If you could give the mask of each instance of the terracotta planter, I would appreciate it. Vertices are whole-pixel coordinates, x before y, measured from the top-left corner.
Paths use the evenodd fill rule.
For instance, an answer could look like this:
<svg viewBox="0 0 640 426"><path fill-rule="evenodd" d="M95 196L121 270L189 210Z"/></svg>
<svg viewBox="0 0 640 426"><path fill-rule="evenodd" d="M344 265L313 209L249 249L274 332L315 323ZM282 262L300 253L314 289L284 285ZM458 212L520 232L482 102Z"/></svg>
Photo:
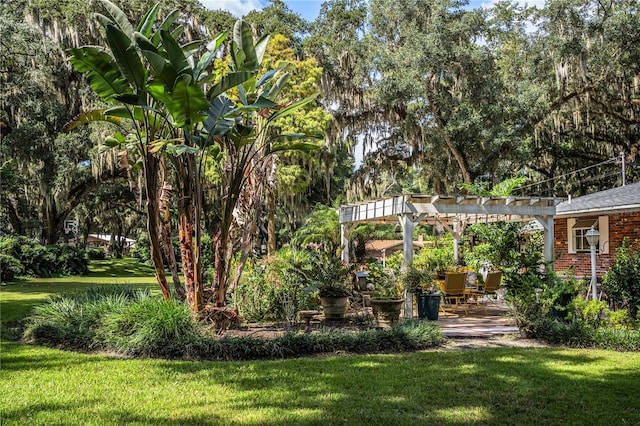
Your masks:
<svg viewBox="0 0 640 426"><path fill-rule="evenodd" d="M388 328L394 324L399 320L404 299L371 299L371 305L377 327Z"/></svg>
<svg viewBox="0 0 640 426"><path fill-rule="evenodd" d="M324 314L325 318L330 320L337 319L343 319L348 310L349 306L348 296L341 296L337 297L333 296L329 296L325 297L320 297L320 299Z"/></svg>

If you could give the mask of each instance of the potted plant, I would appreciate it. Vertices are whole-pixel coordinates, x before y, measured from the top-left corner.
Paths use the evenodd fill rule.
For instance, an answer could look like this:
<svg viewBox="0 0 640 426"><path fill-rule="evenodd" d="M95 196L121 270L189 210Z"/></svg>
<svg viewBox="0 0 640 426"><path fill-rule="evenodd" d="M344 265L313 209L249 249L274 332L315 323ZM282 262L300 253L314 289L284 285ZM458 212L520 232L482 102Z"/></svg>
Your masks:
<svg viewBox="0 0 640 426"><path fill-rule="evenodd" d="M388 328L399 320L404 299L402 295L401 284L400 280L380 268L373 274L374 280L371 282L374 284L375 292L370 301L377 327ZM372 273L369 274L371 279Z"/></svg>
<svg viewBox="0 0 640 426"><path fill-rule="evenodd" d="M413 266L407 266L400 275L400 279L407 291L415 296L418 309L418 317L422 319L438 320L438 311L441 295L439 287L433 283L433 277L431 273L417 268Z"/></svg>
<svg viewBox="0 0 640 426"><path fill-rule="evenodd" d="M325 252L318 252L310 258L313 279L317 288L322 308L326 319L342 319L347 312L349 307L349 303L348 298L351 293L350 288L351 272L351 268L346 265L338 258Z"/></svg>

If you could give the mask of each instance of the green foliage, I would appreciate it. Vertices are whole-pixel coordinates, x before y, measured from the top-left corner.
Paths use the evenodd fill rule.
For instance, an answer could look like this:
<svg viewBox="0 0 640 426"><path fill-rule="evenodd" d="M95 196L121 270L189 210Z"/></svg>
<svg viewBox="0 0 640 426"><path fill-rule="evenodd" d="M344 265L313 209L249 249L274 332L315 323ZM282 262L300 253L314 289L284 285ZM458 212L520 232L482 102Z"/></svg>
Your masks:
<svg viewBox="0 0 640 426"><path fill-rule="evenodd" d="M520 264L521 260L520 245L524 238L521 223L514 223L496 222L498 223L478 224L471 225L467 230L473 234L478 245L474 247L473 252L465 255L465 261L469 261L468 265L476 269L476 267L483 266L488 269L493 268L503 269ZM539 236L533 235L529 239L527 245L530 253L541 253L542 241Z"/></svg>
<svg viewBox="0 0 640 426"><path fill-rule="evenodd" d="M60 345L70 348L83 350L103 347L97 336L101 321L105 316L129 302L148 296L148 294L129 286L104 286L90 288L84 292L69 293L50 297L46 302L35 307L32 314L26 318L23 339L28 342L35 342L47 345Z"/></svg>
<svg viewBox="0 0 640 426"><path fill-rule="evenodd" d="M416 268L434 273L442 273L454 266L453 247L451 239L445 239L445 241L441 242L438 247L426 247L422 249L414 259L413 264Z"/></svg>
<svg viewBox="0 0 640 426"><path fill-rule="evenodd" d="M164 357L190 357L192 353L192 346L201 336L200 325L194 317L188 305L172 300L167 300L157 297L143 297L133 303L126 304L107 314L101 319L99 328L97 332L97 340L103 345L120 353L137 356Z"/></svg>
<svg viewBox="0 0 640 426"><path fill-rule="evenodd" d="M54 274L71 275L83 275L88 273L88 261L85 251L79 248L66 245L44 246L35 241L23 236L11 237L0 237L0 253L13 259L21 264L19 269L14 261L8 259L7 274L16 273L23 275L37 277L47 277Z"/></svg>
<svg viewBox="0 0 640 426"><path fill-rule="evenodd" d="M472 184L460 183L459 188L472 195L491 196L509 196L513 194L514 190L521 186L529 180L529 178L525 176L521 176L513 178L506 179L496 184L491 188L489 188L490 182L483 181Z"/></svg>
<svg viewBox="0 0 640 426"><path fill-rule="evenodd" d="M329 253L335 253L340 246L340 228L338 215L336 209L325 206L318 205L314 211L306 218L303 225L298 229L292 242L296 247L306 247L310 245L316 245L322 247L323 250Z"/></svg>
<svg viewBox="0 0 640 426"><path fill-rule="evenodd" d="M400 323L390 330L384 331L373 330L353 332L330 331L310 334L292 333L269 339L247 337L243 338L209 336L199 325L186 305L164 300L130 288L102 287L82 293L64 295L50 299L44 304L37 307L32 315L27 318L24 339L29 342L72 349L87 350L101 349L138 357L156 357L214 359L218 360L292 357L338 351L365 353L385 351L410 351L430 348L443 342L442 334L437 326L421 321Z"/></svg>
<svg viewBox="0 0 640 426"><path fill-rule="evenodd" d="M106 259L106 255L105 251L101 248L94 248L86 251L88 259L91 260L104 260Z"/></svg>
<svg viewBox="0 0 640 426"><path fill-rule="evenodd" d="M434 276L427 270L418 268L415 264L407 267L398 275L398 280L401 284L403 288L412 293L416 294L425 291L433 291L431 284Z"/></svg>
<svg viewBox="0 0 640 426"><path fill-rule="evenodd" d="M626 238L621 247L616 250L616 258L615 262L607 273L603 278L602 287L607 296L609 301L615 306L619 308L626 308L632 318L640 320L640 244L636 243L634 247Z"/></svg>
<svg viewBox="0 0 640 426"><path fill-rule="evenodd" d="M323 251L315 251L310 254L308 266L305 270L304 277L309 286L318 288L319 297L334 296L346 296L350 294L350 286L352 278L352 268L344 264L340 258L330 253Z"/></svg>
<svg viewBox="0 0 640 426"><path fill-rule="evenodd" d="M376 263L371 263L369 266L369 275L367 278L367 282L373 284L375 293L373 297L377 299L398 299L402 298L401 287L401 282L393 275L391 271L385 269L380 265Z"/></svg>
<svg viewBox="0 0 640 426"><path fill-rule="evenodd" d="M291 323L296 320L296 315L299 310L312 309L318 306L317 296L318 288L311 280L311 269L308 252L287 248L283 248L270 257L263 260L262 264L246 265L240 282L234 293L234 303L238 308L242 317L250 321L281 321L285 320Z"/></svg>
<svg viewBox="0 0 640 426"><path fill-rule="evenodd" d="M277 315L277 306L274 288L266 279L262 265L247 264L244 268L241 279L233 294L234 304L237 308L242 318L248 321L256 322L260 321L279 320L283 318Z"/></svg>
<svg viewBox="0 0 640 426"><path fill-rule="evenodd" d="M20 261L14 257L8 254L0 253L0 282L6 283L12 281L19 276L24 275L24 269Z"/></svg>

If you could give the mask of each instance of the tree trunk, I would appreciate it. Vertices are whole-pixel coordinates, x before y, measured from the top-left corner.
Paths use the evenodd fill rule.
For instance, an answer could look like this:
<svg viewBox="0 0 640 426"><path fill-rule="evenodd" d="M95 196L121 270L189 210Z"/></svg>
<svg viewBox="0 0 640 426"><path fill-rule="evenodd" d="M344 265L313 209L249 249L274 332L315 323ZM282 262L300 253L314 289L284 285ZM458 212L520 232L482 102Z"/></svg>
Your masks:
<svg viewBox="0 0 640 426"><path fill-rule="evenodd" d="M276 240L276 235L275 216L276 206L275 193L271 188L267 188L267 231L268 235L267 254L270 256L274 255L277 249Z"/></svg>
<svg viewBox="0 0 640 426"><path fill-rule="evenodd" d="M176 296L179 300L185 300L185 290L180 280L178 270L177 263L171 237L171 228L169 206L169 200L171 196L171 185L165 182L162 186L162 191L160 197L160 215L162 222L160 233L166 259L168 261Z"/></svg>
<svg viewBox="0 0 640 426"><path fill-rule="evenodd" d="M147 227L150 243L150 252L152 261L154 266L155 276L161 289L164 299L169 300L171 296L169 288L164 271L164 264L162 258L159 237L159 226L158 215L159 207L157 198L158 184L159 162L158 158L153 154L149 152L145 152L146 161L144 163L144 170L147 201L146 203L147 213Z"/></svg>
<svg viewBox="0 0 640 426"><path fill-rule="evenodd" d="M221 231L218 231L213 240L215 253L213 281L213 289L215 300L215 307L223 307L225 303L225 295L227 271L227 246L228 240L226 232L224 236Z"/></svg>

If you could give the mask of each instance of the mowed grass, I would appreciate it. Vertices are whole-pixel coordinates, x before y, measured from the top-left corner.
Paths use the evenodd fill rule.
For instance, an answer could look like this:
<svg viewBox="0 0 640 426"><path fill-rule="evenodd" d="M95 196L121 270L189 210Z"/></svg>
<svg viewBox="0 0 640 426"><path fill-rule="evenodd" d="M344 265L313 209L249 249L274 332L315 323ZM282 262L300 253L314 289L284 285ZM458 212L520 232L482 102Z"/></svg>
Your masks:
<svg viewBox="0 0 640 426"><path fill-rule="evenodd" d="M233 362L198 362L145 359L121 359L100 355L80 354L4 341L0 345L0 423L4 425L210 425L338 425L345 424L368 425L456 425L460 424L497 425L640 425L640 353L550 348L501 348L357 356L330 356L270 361ZM130 261L93 262L90 276L24 281L2 287L2 321L20 319L33 306L51 294L79 290L94 285L127 284L156 287L151 270Z"/></svg>
<svg viewBox="0 0 640 426"><path fill-rule="evenodd" d="M24 317L33 307L42 302L51 295L69 292L82 291L92 286L124 284L142 287L148 287L154 290L159 289L153 274L153 269L133 259L114 259L103 261L90 261L90 273L86 276L76 276L45 278L25 279L0 286L0 320L2 324L10 324Z"/></svg>
<svg viewBox="0 0 640 426"><path fill-rule="evenodd" d="M4 342L2 346L2 377L0 381L0 415L4 425L47 425L51 424L140 425L339 425L343 424L374 425L459 424L522 425L640 425L640 354L589 350L505 348L458 351L436 351L388 355L342 356L249 362L201 362L119 359L65 352Z"/></svg>

